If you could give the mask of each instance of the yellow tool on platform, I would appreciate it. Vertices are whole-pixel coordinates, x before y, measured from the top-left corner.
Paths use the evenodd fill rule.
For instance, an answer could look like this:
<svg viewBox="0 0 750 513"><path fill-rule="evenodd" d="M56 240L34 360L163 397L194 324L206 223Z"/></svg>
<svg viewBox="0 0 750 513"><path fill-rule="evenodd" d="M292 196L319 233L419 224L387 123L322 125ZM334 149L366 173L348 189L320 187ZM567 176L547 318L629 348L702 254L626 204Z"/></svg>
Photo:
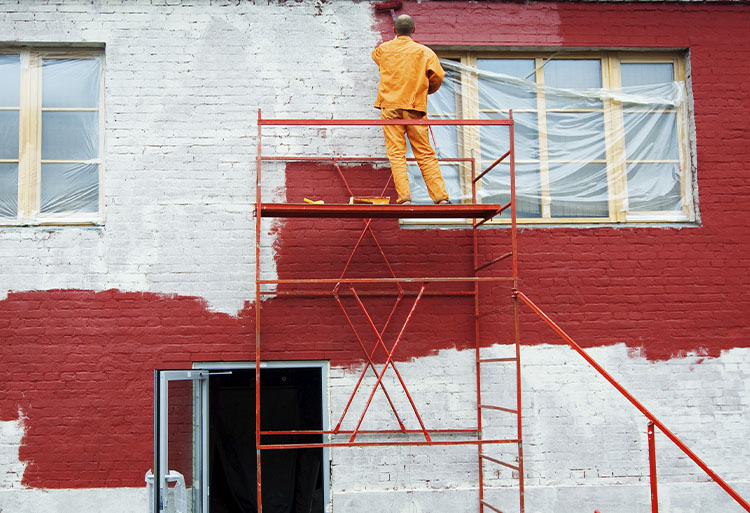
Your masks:
<svg viewBox="0 0 750 513"><path fill-rule="evenodd" d="M387 197L350 197L349 204L363 204L384 205L389 204L391 198Z"/></svg>

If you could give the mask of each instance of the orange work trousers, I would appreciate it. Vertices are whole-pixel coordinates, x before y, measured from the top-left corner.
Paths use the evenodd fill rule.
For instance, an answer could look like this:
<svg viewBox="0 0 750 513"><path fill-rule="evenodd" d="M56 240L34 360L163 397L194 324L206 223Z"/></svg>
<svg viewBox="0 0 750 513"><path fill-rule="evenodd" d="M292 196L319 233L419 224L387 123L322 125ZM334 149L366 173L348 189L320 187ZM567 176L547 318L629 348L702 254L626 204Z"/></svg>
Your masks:
<svg viewBox="0 0 750 513"><path fill-rule="evenodd" d="M406 162L406 144L405 135L407 135L430 196L434 203L449 199L435 153L429 142L429 133L428 126L422 125L391 125L383 127L387 155L390 162L394 183L398 197L397 203L402 203L411 200ZM391 109L381 108L381 119L421 119L426 118L426 114L418 111L403 109Z"/></svg>

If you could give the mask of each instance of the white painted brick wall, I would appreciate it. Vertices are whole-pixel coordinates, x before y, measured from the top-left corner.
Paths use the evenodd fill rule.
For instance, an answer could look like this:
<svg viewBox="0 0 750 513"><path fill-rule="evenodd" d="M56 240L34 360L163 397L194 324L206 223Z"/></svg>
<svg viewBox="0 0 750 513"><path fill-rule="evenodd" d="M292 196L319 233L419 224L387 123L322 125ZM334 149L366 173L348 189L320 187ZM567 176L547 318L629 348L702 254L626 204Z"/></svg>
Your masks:
<svg viewBox="0 0 750 513"><path fill-rule="evenodd" d="M102 227L24 228L0 230L0 255L27 257L5 259L0 292L61 288L172 293L205 298L210 309L233 314L254 296L255 229L252 216L255 193L256 118L260 107L266 117L377 117L372 105L377 84L377 70L369 55L379 38L372 29L372 8L367 2L138 2L98 1L92 2L0 1L1 41L9 43L105 43L106 68L105 177L102 184L106 221ZM314 144L301 128L291 138L274 140L274 131L269 132L269 150L287 149L298 153L342 151L330 137ZM266 199L279 194L283 179L279 165L263 168ZM359 154L372 150L372 130L347 141L347 150ZM265 241L265 272L274 273L270 239Z"/></svg>
<svg viewBox="0 0 750 513"><path fill-rule="evenodd" d="M561 346L542 345L522 348L524 456L527 512L592 512L597 508L606 513L650 511L647 430L647 420L574 351ZM747 475L750 426L745 419L750 403L750 371L736 367L750 358L749 349L733 349L716 358L689 356L654 363L632 353L623 345L590 349L589 353L705 462L746 497L750 489ZM476 450L472 447L427 448L419 447L377 448L333 450L333 511L349 511L357 505L378 503L384 511L477 511L477 473ZM443 350L440 354L397 365L428 427L465 427L475 421L473 351ZM662 512L712 511L738 512L744 511L715 484L707 485L708 477L662 434L656 433L657 468ZM515 373L502 373L504 364L484 365L483 397L487 404L515 407ZM518 511L517 480L511 470L486 463L485 469L488 494L503 511ZM331 369L332 421L345 404L359 371ZM514 438L516 428L511 414L490 412L484 415L485 438ZM379 408L366 417L372 427L394 427L387 406L378 392ZM387 380L387 388L405 419L410 409L395 379ZM485 451L505 461L515 462L515 446L497 446ZM507 356L513 348L499 345L488 350L483 356ZM445 376L445 385L435 386L435 376ZM353 407L353 421L358 420L362 407Z"/></svg>
<svg viewBox="0 0 750 513"><path fill-rule="evenodd" d="M573 351L558 345L526 347L522 351L524 398L524 455L527 511L531 513L601 512L626 513L650 511L646 420ZM750 401L750 370L742 362L750 361L750 349L731 349L715 359L690 356L655 363L633 354L623 345L588 350L591 355L620 381L698 455L741 494L750 494L747 460L750 426L745 420ZM388 512L434 512L477 511L477 464L474 446L459 447L332 448L332 511L362 511L362 506ZM438 354L398 365L421 414L429 428L467 427L475 421L472 365L473 351L444 350ZM23 464L17 460L23 430L21 421L0 423L0 511L18 513L53 511L106 512L110 501L135 493L127 490L43 491L19 487ZM743 510L662 435L656 434L657 466L661 512L681 513L713 511L739 513ZM518 484L511 470L485 464L487 495L502 511L517 512ZM329 371L331 422L335 425L359 375L359 370L334 367ZM497 372L484 378L485 399L492 393L505 395L495 404L506 405L515 397L514 375ZM366 417L365 427L378 428L395 426L380 393L376 395L378 403ZM386 386L410 429L416 425L395 379L388 378ZM485 435L510 438L516 434L513 421L498 422L485 416ZM363 403L372 387L364 386L349 415L349 428L359 419ZM434 377L445 374L452 387L436 387ZM507 354L509 348L497 346L486 353ZM506 461L514 461L514 448L508 445ZM54 509L48 504L65 504L74 509ZM137 494L145 506L145 489ZM501 420L510 415L497 413L493 419ZM735 374L724 380L730 369ZM677 375L681 385L673 384Z"/></svg>
<svg viewBox="0 0 750 513"><path fill-rule="evenodd" d="M26 464L19 459L19 450L24 430L24 418L22 412L19 412L18 419L13 421L0 421L0 490L4 490L17 489L21 487L21 481Z"/></svg>

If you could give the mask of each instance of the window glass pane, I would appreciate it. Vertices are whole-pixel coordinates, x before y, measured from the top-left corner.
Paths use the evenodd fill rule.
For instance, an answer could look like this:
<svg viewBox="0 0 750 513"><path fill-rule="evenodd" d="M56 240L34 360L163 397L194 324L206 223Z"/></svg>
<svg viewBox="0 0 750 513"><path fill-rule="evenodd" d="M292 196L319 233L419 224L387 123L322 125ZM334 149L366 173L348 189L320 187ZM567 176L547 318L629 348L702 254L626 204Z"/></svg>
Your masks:
<svg viewBox="0 0 750 513"><path fill-rule="evenodd" d="M18 165L15 163L0 163L0 218L16 218L17 214L18 180Z"/></svg>
<svg viewBox="0 0 750 513"><path fill-rule="evenodd" d="M456 78L457 73L450 69L446 69L446 76L440 88L435 93L428 95L428 116L440 118L456 118L457 106L457 102L455 89L455 85L459 79Z"/></svg>
<svg viewBox="0 0 750 513"><path fill-rule="evenodd" d="M495 110L499 109L506 110L510 109L519 110L536 109L536 88L529 86L523 86L517 82L510 82L498 79L485 75L479 75L479 105L480 111ZM534 82L535 80L534 59L478 59L477 69L510 76Z"/></svg>
<svg viewBox="0 0 750 513"><path fill-rule="evenodd" d="M193 471L201 468L200 463L202 452L200 432L199 427L195 438L194 428L201 418L200 400L195 397L199 394L194 389L200 385L189 380L168 381L167 402L168 407L167 416L167 469L183 476L185 487L185 496L181 498L176 486L168 486L166 499L167 507L161 510L167 513L200 512L205 511L199 502L202 495L195 487ZM232 389L230 393L236 397L243 395L242 399L247 399L246 389L237 387ZM228 404L243 404L239 401L235 402L229 399ZM199 477L201 473L199 469L195 477Z"/></svg>
<svg viewBox="0 0 750 513"><path fill-rule="evenodd" d="M458 158L458 146L456 130L456 126L433 126L430 138L430 142L434 149L438 158ZM408 156L413 158L413 153L409 144L408 151Z"/></svg>
<svg viewBox="0 0 750 513"><path fill-rule="evenodd" d="M601 61L598 59L553 59L544 66L545 80L545 85L551 87L569 89L579 89L600 88L602 83L601 80Z"/></svg>
<svg viewBox="0 0 750 513"><path fill-rule="evenodd" d="M84 160L96 158L98 154L99 135L98 124L98 112L42 112L42 160Z"/></svg>
<svg viewBox="0 0 750 513"><path fill-rule="evenodd" d="M19 111L0 111L0 159L18 159L19 135Z"/></svg>
<svg viewBox="0 0 750 513"><path fill-rule="evenodd" d="M457 100L455 92L455 71L447 69L445 78L439 90L428 96L428 117L432 119L457 119ZM430 140L436 152L437 159L446 158L458 158L458 138L456 126L432 126ZM413 157L410 144L407 149L408 156ZM445 169L443 171L444 178L447 182ZM454 186L458 188L458 181ZM441 162L441 166L446 165Z"/></svg>
<svg viewBox="0 0 750 513"><path fill-rule="evenodd" d="M20 55L0 55L0 107L15 107L19 106L20 90Z"/></svg>
<svg viewBox="0 0 750 513"><path fill-rule="evenodd" d="M582 165L574 163L567 163L563 164L550 164L550 179L551 209L551 217L608 217L608 201L606 168L604 164L592 164Z"/></svg>
<svg viewBox="0 0 750 513"><path fill-rule="evenodd" d="M535 81L535 59L477 59L477 68L481 70L507 75L532 81Z"/></svg>
<svg viewBox="0 0 750 513"><path fill-rule="evenodd" d="M546 109L569 109L602 108L602 103L598 99L582 97L579 92L588 89L597 89L602 87L601 70L601 60L565 59L556 59L548 62L544 68L544 83L547 88L553 88L553 90L546 90ZM571 94L564 90L576 90L576 94Z"/></svg>
<svg viewBox="0 0 750 513"><path fill-rule="evenodd" d="M515 156L516 160L539 160L538 123L536 113L514 113L514 120ZM480 131L481 159L494 161L505 153L509 148L509 126L481 126ZM508 113L480 114L481 119L509 119Z"/></svg>
<svg viewBox="0 0 750 513"><path fill-rule="evenodd" d="M629 211L681 211L680 169L676 163L639 163L627 165L627 171L629 206Z"/></svg>
<svg viewBox="0 0 750 513"><path fill-rule="evenodd" d="M44 59L43 64L43 107L54 107L63 108L67 107L90 108L98 108L99 98L99 61L95 59Z"/></svg>
<svg viewBox="0 0 750 513"><path fill-rule="evenodd" d="M516 163L516 193L517 217L524 218L541 218L540 187L540 174L539 163ZM503 162L482 178L480 194L482 203L497 203L503 205L510 202L510 165ZM509 209L500 214L502 218L511 218Z"/></svg>
<svg viewBox="0 0 750 513"><path fill-rule="evenodd" d="M626 156L628 161L639 160L675 160L679 159L676 119L676 113L672 112L658 113L644 113L624 112Z"/></svg>
<svg viewBox="0 0 750 513"><path fill-rule="evenodd" d="M458 144L457 140L456 127L448 125L449 126L432 126L431 130L428 134L430 143L434 150L438 159L451 158L458 158ZM406 154L407 158L414 158L413 151L409 139L405 135L406 145Z"/></svg>
<svg viewBox="0 0 750 513"><path fill-rule="evenodd" d="M670 63L641 63L629 64L623 63L620 68L621 70L621 81L623 87L641 86L642 85L668 83L674 81L673 65Z"/></svg>
<svg viewBox="0 0 750 513"><path fill-rule="evenodd" d="M547 113L548 152L550 160L573 160L587 162L593 160L603 160L605 156L604 127L603 112L589 112L587 113Z"/></svg>
<svg viewBox="0 0 750 513"><path fill-rule="evenodd" d="M626 157L629 163L627 168L628 208L632 211L681 210L681 176L679 164L678 138L675 113L626 113L624 115L626 135Z"/></svg>
<svg viewBox="0 0 750 513"><path fill-rule="evenodd" d="M98 212L98 164L43 164L41 182L41 209L43 213L78 212Z"/></svg>
<svg viewBox="0 0 750 513"><path fill-rule="evenodd" d="M414 203L431 204L432 200L429 196L428 192L420 171L416 163L408 162L407 169L409 176L411 198ZM457 203L463 196L460 189L459 168L457 164L441 162L440 167L447 191L452 201Z"/></svg>

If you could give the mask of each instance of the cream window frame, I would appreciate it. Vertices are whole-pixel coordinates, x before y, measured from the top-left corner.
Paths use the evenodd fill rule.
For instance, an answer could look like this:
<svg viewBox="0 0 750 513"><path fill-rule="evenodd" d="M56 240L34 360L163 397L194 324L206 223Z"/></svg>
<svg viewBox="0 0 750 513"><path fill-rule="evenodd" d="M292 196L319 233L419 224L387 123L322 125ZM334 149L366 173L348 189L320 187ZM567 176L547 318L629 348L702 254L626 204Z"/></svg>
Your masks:
<svg viewBox="0 0 750 513"><path fill-rule="evenodd" d="M514 113L537 113L539 128L538 138L541 218L518 218L519 222L526 224L593 224L695 222L692 155L694 143L685 129L687 109L677 109L679 166L683 171L680 185L682 204L682 211L648 211L628 212L627 179L624 128L624 109L621 103L613 99L605 99L601 109L547 109L543 88L538 92L536 109L513 109ZM547 114L558 112L590 112L602 110L604 120L605 161L608 191L608 217L551 217L550 170L547 133ZM621 85L620 64L637 63L671 63L675 81L686 82L686 58L684 52L572 51L537 52L505 51L438 51L440 58L455 60L465 66L475 68L479 59L519 59L535 61L535 81L540 86L544 86L544 66L552 59L575 59L600 60L602 88L620 89ZM464 118L478 119L480 114L478 102L478 77L474 73L463 72L461 78L461 97L457 97L457 110ZM489 162L479 160L479 127L472 126L459 130L458 145L460 158L476 157L479 168L484 169ZM465 196L471 196L471 168L465 164L460 174L460 187ZM492 224L508 224L510 219L492 220ZM495 112L507 114L509 110L503 109ZM516 158L516 164L525 162ZM432 113L427 113L432 117L440 117Z"/></svg>
<svg viewBox="0 0 750 513"><path fill-rule="evenodd" d="M0 226L51 225L95 225L104 223L103 195L104 161L104 121L105 117L104 90L104 53L100 50L55 49L28 47L21 48L0 48L0 55L20 55L20 95L18 108L0 108L4 110L19 110L19 151L17 160L12 159L0 160L0 163L18 163L18 188L17 217L13 219L0 219ZM41 213L41 176L42 164L75 164L77 163L97 164L98 168L98 211L82 213L78 212ZM99 103L97 107L85 108L59 108L42 106L42 83L43 63L44 59L95 59L99 61ZM98 157L87 160L42 160L42 112L98 112Z"/></svg>

